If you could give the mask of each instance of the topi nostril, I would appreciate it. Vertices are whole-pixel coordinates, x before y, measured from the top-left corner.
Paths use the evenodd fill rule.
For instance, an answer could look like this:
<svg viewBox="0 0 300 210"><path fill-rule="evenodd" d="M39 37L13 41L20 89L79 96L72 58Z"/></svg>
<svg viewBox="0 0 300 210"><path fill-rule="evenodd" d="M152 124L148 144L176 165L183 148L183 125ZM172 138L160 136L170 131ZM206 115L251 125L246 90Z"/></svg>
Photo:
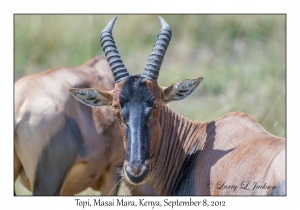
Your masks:
<svg viewBox="0 0 300 210"><path fill-rule="evenodd" d="M126 177L131 181L129 182L137 184L143 182L146 177L148 176L149 170L150 169L149 164L142 164L130 163L126 163L124 170L125 168Z"/></svg>
<svg viewBox="0 0 300 210"><path fill-rule="evenodd" d="M126 171L130 173L131 175L135 176L139 176L142 172L144 167L140 165L134 165L128 164L126 167Z"/></svg>

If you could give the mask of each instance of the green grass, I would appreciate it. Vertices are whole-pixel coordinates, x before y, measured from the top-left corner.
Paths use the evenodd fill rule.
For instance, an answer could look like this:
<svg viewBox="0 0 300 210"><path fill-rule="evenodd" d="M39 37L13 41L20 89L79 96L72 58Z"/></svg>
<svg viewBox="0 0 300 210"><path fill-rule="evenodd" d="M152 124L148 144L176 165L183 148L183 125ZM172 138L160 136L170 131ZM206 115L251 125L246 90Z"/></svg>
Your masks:
<svg viewBox="0 0 300 210"><path fill-rule="evenodd" d="M259 122L266 130L275 135L285 137L286 133L286 33L286 15L162 15L172 28L173 35L160 72L159 81L160 85L168 86L179 80L200 76L204 77L203 82L192 95L183 101L174 102L170 104L173 109L182 115L190 119L200 121L210 121L231 111L241 111L249 114ZM99 34L114 15L15 15L14 19L15 29L15 40L14 44L15 54L15 81L24 76L59 66L76 66L80 65L95 55L104 55L99 42ZM113 32L114 37L120 54L125 65L131 74L142 73L156 37L161 27L157 15L118 15Z"/></svg>

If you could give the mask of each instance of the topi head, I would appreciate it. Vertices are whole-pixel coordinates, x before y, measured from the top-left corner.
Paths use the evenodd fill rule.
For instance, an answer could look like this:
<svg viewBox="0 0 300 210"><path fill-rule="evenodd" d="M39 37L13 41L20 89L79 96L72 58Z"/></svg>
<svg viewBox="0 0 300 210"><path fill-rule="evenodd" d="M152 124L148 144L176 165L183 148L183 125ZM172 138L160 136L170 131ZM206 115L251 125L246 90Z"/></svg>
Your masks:
<svg viewBox="0 0 300 210"><path fill-rule="evenodd" d="M162 27L156 39L155 43L144 70L142 74L134 75L130 75L124 64L117 50L112 34L112 30L117 17L114 17L102 31L100 35L100 42L115 79L115 89L110 91L91 89L93 88L83 89L70 88L70 93L79 101L89 106L111 106L119 121L120 128L123 138L124 147L126 152L123 169L124 176L127 181L132 184L141 184L145 182L151 172L151 157L159 140L160 132L160 124L159 119L161 111L163 111L162 107L172 101L184 99L193 92L195 88L199 85L203 78L201 77L179 81L169 87L165 87L158 85L157 81L162 63L170 41L172 36L172 31L170 27L164 19L159 17Z"/></svg>

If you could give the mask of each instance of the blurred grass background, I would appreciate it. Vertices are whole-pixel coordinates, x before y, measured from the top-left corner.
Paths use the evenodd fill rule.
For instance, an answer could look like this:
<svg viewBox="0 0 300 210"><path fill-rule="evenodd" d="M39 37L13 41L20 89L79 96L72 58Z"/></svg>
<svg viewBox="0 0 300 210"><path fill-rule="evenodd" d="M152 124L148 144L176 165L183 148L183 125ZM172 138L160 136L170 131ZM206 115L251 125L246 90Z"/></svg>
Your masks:
<svg viewBox="0 0 300 210"><path fill-rule="evenodd" d="M205 79L192 95L183 101L174 102L168 105L182 115L190 119L204 122L213 120L231 111L241 111L251 115L269 132L278 136L285 137L286 131L286 15L161 15L173 29L173 35L162 65L158 82L163 86L168 86L180 80L201 76ZM15 81L24 76L60 66L79 66L92 57L98 55L104 55L99 40L99 33L115 15L14 15L14 69ZM161 27L157 15L119 15L112 32L119 52L125 65L131 74L142 73L158 33ZM17 191L30 194L17 183ZM84 194L92 192L88 190Z"/></svg>

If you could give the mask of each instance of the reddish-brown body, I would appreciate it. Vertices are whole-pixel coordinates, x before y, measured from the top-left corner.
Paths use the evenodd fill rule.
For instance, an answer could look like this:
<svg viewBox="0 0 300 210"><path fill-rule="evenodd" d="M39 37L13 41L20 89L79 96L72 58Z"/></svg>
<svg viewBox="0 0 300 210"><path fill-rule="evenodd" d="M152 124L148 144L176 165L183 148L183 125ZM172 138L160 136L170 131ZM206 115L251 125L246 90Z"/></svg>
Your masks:
<svg viewBox="0 0 300 210"><path fill-rule="evenodd" d="M49 70L38 74L25 77L16 82L15 87L15 165L14 179L20 178L21 182L30 190L34 191L36 183L40 184L36 194L51 194L72 195L80 192L88 187L99 190L105 195L115 195L118 188L113 189L119 179L116 167L124 158L124 151L117 121L109 107L96 108L85 106L74 99L68 92L70 87L95 87L106 90L113 89L114 80L109 66L105 58L95 57L83 65L77 68L61 68ZM47 187L51 188L56 183L60 189L46 190ZM59 170L66 171L66 175L59 175ZM75 144L71 138L80 138ZM41 183L44 178L47 183ZM71 153L75 158L70 159ZM73 154L76 150L79 154ZM57 163L51 163L51 159Z"/></svg>
<svg viewBox="0 0 300 210"><path fill-rule="evenodd" d="M209 123L193 122L185 118L178 115L167 107L162 109L160 118L161 132L161 136L154 155L150 158L154 160L152 174L150 175L148 183L161 195L269 195L285 195L285 139L277 137L269 133L265 130L252 118L248 115L240 112L235 112L229 113Z"/></svg>
<svg viewBox="0 0 300 210"><path fill-rule="evenodd" d="M150 184L159 195L285 195L285 139L274 136L266 131L253 119L249 116L240 112L230 113L209 123L192 122L178 115L166 106L170 102L183 99L191 94L202 81L202 77L180 81L166 88L158 85L157 80L160 68L172 34L171 28L163 18L159 17L162 27L157 38L145 68L142 74L130 76L117 51L112 35L112 29L116 20L115 16L102 31L100 35L100 41L113 73L116 82L114 90L109 91L87 88L73 88L69 91L76 99L89 106L111 106L119 120L120 127L126 152L123 168L123 174L126 181L134 186L140 186L144 183Z"/></svg>

